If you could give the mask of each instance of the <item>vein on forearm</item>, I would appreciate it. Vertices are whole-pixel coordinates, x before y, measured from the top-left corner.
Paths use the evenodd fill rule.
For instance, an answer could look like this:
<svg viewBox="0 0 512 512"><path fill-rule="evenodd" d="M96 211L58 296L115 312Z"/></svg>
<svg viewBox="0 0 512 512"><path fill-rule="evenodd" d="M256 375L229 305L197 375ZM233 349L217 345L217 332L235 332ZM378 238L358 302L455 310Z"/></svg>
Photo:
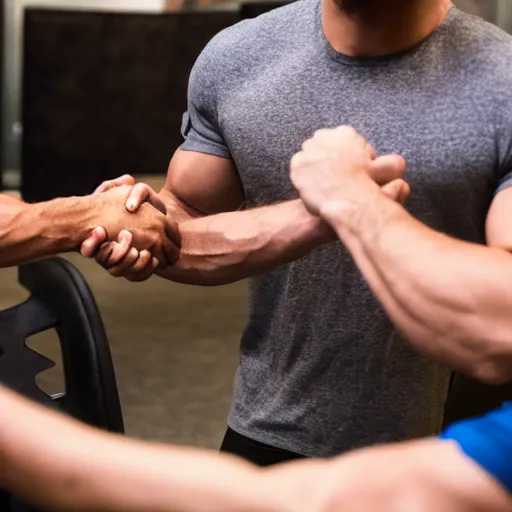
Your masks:
<svg viewBox="0 0 512 512"><path fill-rule="evenodd" d="M0 267L14 265L62 252L73 251L92 229L89 225L91 208L86 198L64 198L36 204L28 204L5 195L0 195Z"/></svg>
<svg viewBox="0 0 512 512"><path fill-rule="evenodd" d="M216 285L230 283L262 272L300 257L319 245L331 239L333 234L323 221L310 215L299 200L250 210L230 212L204 216L194 215L175 203L171 203L171 208L177 208L175 217L178 221L182 241L181 258L175 266L159 272L160 276L174 281L202 285Z"/></svg>

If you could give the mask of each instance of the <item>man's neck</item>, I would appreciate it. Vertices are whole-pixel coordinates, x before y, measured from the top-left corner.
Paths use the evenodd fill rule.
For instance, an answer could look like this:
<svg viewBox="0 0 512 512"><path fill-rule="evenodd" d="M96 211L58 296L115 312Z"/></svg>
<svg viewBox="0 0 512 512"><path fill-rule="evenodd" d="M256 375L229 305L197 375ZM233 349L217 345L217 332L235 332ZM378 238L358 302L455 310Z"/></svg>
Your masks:
<svg viewBox="0 0 512 512"><path fill-rule="evenodd" d="M401 52L413 47L429 36L444 20L452 5L451 0L374 0L368 0L353 8L343 8L343 0L323 0L323 25L325 34L332 47L338 52L355 57L373 57L393 54Z"/></svg>

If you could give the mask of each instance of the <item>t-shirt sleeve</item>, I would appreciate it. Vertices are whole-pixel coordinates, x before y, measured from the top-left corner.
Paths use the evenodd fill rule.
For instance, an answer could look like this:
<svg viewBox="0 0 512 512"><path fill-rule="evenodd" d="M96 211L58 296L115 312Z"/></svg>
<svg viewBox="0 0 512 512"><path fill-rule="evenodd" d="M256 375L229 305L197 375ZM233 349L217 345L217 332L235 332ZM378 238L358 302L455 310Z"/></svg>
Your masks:
<svg viewBox="0 0 512 512"><path fill-rule="evenodd" d="M185 139L180 149L187 151L192 151L209 154L224 158L232 158L219 126L218 117L218 105L219 99L218 94L221 89L220 79L223 72L222 59L214 38L207 46L200 55L193 68L190 77L188 91L188 103L187 112L183 115L182 130L182 135Z"/></svg>
<svg viewBox="0 0 512 512"><path fill-rule="evenodd" d="M512 492L512 403L506 403L502 408L481 417L456 423L445 431L439 438L457 442L463 453L475 462L498 481L507 489Z"/></svg>

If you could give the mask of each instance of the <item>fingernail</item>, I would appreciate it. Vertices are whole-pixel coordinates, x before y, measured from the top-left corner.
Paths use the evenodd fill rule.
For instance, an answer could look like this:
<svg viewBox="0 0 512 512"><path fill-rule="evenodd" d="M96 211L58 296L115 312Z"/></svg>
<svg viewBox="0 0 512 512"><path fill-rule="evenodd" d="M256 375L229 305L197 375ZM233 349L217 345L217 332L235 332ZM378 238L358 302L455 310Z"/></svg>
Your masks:
<svg viewBox="0 0 512 512"><path fill-rule="evenodd" d="M136 205L137 205L136 201L132 200L130 200L127 204L127 208L131 210L135 209Z"/></svg>

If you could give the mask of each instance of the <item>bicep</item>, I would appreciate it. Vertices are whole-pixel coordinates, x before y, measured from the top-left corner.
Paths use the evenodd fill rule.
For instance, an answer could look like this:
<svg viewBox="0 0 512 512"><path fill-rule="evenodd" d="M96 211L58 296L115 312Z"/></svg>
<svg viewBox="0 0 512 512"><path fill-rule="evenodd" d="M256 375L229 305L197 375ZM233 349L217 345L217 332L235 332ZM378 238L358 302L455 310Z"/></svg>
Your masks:
<svg viewBox="0 0 512 512"><path fill-rule="evenodd" d="M200 214L206 215L238 210L244 205L244 193L243 186L235 166L231 159L193 151L178 150L173 157L169 167L165 188L165 192L180 200L184 205Z"/></svg>
<svg viewBox="0 0 512 512"><path fill-rule="evenodd" d="M164 194L180 201L182 206L192 215L207 215L237 210L244 204L244 190L220 125L218 107L224 74L219 74L219 58L221 63L224 55L219 53L218 38L214 38L203 51L197 60L190 75L188 91L187 111L184 115L182 129L183 143L172 159L169 168Z"/></svg>
<svg viewBox="0 0 512 512"><path fill-rule="evenodd" d="M512 187L501 191L495 196L488 213L486 224L486 232L487 244L492 247L512 252Z"/></svg>

